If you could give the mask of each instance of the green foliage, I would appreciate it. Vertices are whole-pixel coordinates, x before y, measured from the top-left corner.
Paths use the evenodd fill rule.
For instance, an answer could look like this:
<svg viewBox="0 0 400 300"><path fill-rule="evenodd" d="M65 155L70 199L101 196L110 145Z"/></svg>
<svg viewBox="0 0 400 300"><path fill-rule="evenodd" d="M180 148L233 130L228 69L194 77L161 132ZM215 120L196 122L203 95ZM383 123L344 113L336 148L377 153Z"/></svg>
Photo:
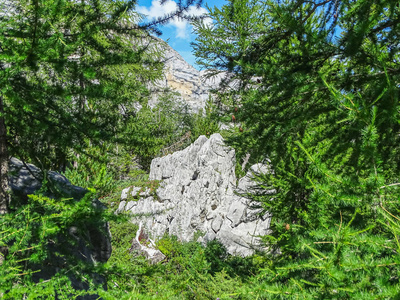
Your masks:
<svg viewBox="0 0 400 300"><path fill-rule="evenodd" d="M140 166L145 170L149 170L152 159L158 156L167 154L181 150L193 142L201 135L205 135L208 137L212 134L219 131L219 118L216 107L209 100L206 106L204 114L203 110L196 114L191 114L187 105L181 102L176 100L172 94L166 92L166 95L160 99L157 105L152 108L146 105L129 117L132 121L127 121L127 125L126 132L124 136L128 145L126 149L136 157Z"/></svg>
<svg viewBox="0 0 400 300"><path fill-rule="evenodd" d="M83 154L75 156L74 163L76 167L67 168L64 174L70 181L74 185L79 186L85 188L89 188L96 189L98 197L101 197L108 194L114 190L116 185L115 177L113 175L109 170L107 165L107 157L102 157L106 162L100 161L94 158L100 156L96 154L99 150L94 147L87 149L92 153Z"/></svg>
<svg viewBox="0 0 400 300"><path fill-rule="evenodd" d="M88 233L96 230L104 234L101 230L104 226L104 221L106 217L105 211L92 204L93 193L87 193L85 197L79 201L72 199L51 199L41 195L29 195L28 204L0 218L0 245L8 247L8 252L0 269L0 294L3 299L57 299L70 299L75 296L94 293L98 270L91 264L78 257L78 249L83 245L91 247L91 241ZM89 291L77 289L76 282L81 282ZM71 228L78 229L72 233Z"/></svg>
<svg viewBox="0 0 400 300"><path fill-rule="evenodd" d="M396 38L400 33L399 21L400 9L390 1L285 1L277 3L273 1L232 0L221 9L211 9L214 24L211 28L200 22L196 22L196 30L199 34L195 48L200 63L217 71L230 71L232 79L236 80L236 88L220 94L220 99L229 107L239 107L236 117L242 124L242 131L232 133L229 140L243 156L247 152L251 154L250 162L270 161L273 173L260 176L258 193L251 195L254 205L272 213L271 234L264 239L275 255L271 255L271 265L255 278L258 292L252 295L262 298L275 299L319 298L324 299L369 299L377 297L386 299L398 297L398 245L394 234L399 211L399 115L399 48Z"/></svg>
<svg viewBox="0 0 400 300"><path fill-rule="evenodd" d="M138 259L142 265L136 263L132 255L129 250L131 246L132 241L135 237L138 226L129 222L130 221L123 217L123 216L109 223L111 236L112 248L112 254L107 263L107 270L106 272L109 289L117 289L123 291L131 290L134 286L138 275L140 275L140 270L144 267L146 262L142 259Z"/></svg>
<svg viewBox="0 0 400 300"><path fill-rule="evenodd" d="M158 181L149 181L147 173L139 167L135 161L135 154L127 152L127 147L119 145L116 150L114 145L105 142L101 147L91 146L87 146L84 150L82 154L72 154L68 157L73 162L73 166L67 168L64 174L74 185L86 188L92 188L96 189L98 198L108 197L116 192L120 192L120 187L121 183L124 188L133 185L144 188L141 191L148 187L153 194L158 186Z"/></svg>
<svg viewBox="0 0 400 300"><path fill-rule="evenodd" d="M205 109L200 111L192 117L190 124L190 131L191 133L190 138L193 143L200 135L204 135L210 137L212 134L220 131L219 120L218 110L213 103L211 99L206 103Z"/></svg>
<svg viewBox="0 0 400 300"><path fill-rule="evenodd" d="M215 72L230 71L217 95L226 114L221 118L209 103L205 111L192 118L168 96L153 108L147 106L148 94L146 83L158 78L162 66L158 49L148 46L145 29L134 24L140 19L134 11L136 1L35 1L19 0L0 13L0 96L4 103L4 113L0 116L5 122L11 154L38 162L43 169L65 167L67 155L72 147L79 153L78 168L67 170L68 176L78 185L99 187L105 202L116 200L113 178L138 172L129 168L130 155L135 155L142 167L148 168L152 158L176 150L203 134L208 136L219 129L219 120L235 121L227 140L237 148L238 162L244 154L250 153L250 162L269 161L274 173L259 176L259 190L251 195L254 206L272 213L271 234L263 237L272 253L244 258L229 256L220 244L213 242L204 247L195 242L181 243L174 237L164 237L157 244L167 257L165 263L150 266L143 257L134 257L128 250L137 227L116 216L111 224L113 255L107 264L88 265L73 253L79 243L75 236L74 227L81 241L90 245L85 233L101 226L110 216L92 206L89 194L81 202L70 199L50 199L39 194L30 196L27 205L11 207L11 213L0 217L0 251L5 254L0 270L0 296L5 299L66 299L87 293L96 293L105 299L299 299L388 299L399 298L400 172L399 62L400 8L396 2L387 0L333 1L279 1L231 0L222 8L209 9L215 24L208 26L200 20L195 21L195 29L199 36L194 46L200 64ZM159 182L149 182L142 176L136 181L154 192ZM107 278L108 291L95 284L99 275ZM107 148L110 142L130 145L119 150ZM75 289L74 280L83 282L88 291ZM123 171L115 166L124 160ZM93 160L103 155L104 161Z"/></svg>
<svg viewBox="0 0 400 300"><path fill-rule="evenodd" d="M146 168L153 157L160 154L165 147L182 147L189 139L187 128L193 125L197 134L214 131L215 125L204 123L200 116L192 123L185 111L166 99L152 109L146 106L149 97L146 85L159 77L162 66L159 49L150 45L152 40L147 29L156 31L155 25L170 20L173 15L142 26L136 24L141 18L134 10L137 1L90 0L86 1L59 0L19 0L0 3L0 99L5 112L0 115L0 123L6 127L8 144L3 146L9 150L9 154L35 163L46 172L50 169L63 170L68 166L71 149L80 156L72 156L78 167L68 169L65 174L76 184L86 187L98 187L100 197L116 189L111 179L131 170L125 170L131 154L138 158L140 164ZM200 245L193 243L184 246L174 241L169 264L149 267L144 259L132 257L126 250L135 227L127 224L117 225L118 219L111 224L115 254L107 265L86 263L78 258L76 248L82 244L91 247L88 233L99 229L110 216L95 207L90 200L94 195L89 193L82 201L60 198L54 200L38 194L29 196L28 204L11 206L10 213L0 217L0 245L2 253L8 252L1 261L0 278L0 297L7 299L69 299L83 295L96 293L106 299L125 298L144 298L155 295L156 290L164 291L162 297L166 299L209 298L230 293L240 280L231 278L222 270L212 277L206 272L209 264ZM182 16L189 6L202 1L179 1L178 13ZM109 291L105 291L97 282L102 275L108 279ZM109 150L110 142L116 145L129 144L128 148ZM157 186L157 181L143 184L154 190ZM114 164L122 160L124 164L122 172ZM80 290L74 286L77 281L88 291ZM3 151L1 161L8 159L7 153ZM143 105L143 110L136 111L137 104ZM171 280L177 274L176 280Z"/></svg>
<svg viewBox="0 0 400 300"><path fill-rule="evenodd" d="M146 30L135 25L140 19L134 9L137 1L63 1L45 0L39 1L19 0L7 2L0 13L0 33L1 55L0 74L1 96L4 97L4 118L8 133L9 150L10 154L33 162L40 167L58 169L66 165L66 157L71 148L79 150L84 147L88 138L94 145L106 140L114 140L123 129L121 107L131 107L133 102L140 101L147 93L145 85L159 77L163 66L160 60L160 52L154 47L147 47L151 39L143 42L143 36L147 34ZM135 30L126 30L133 26Z"/></svg>
<svg viewBox="0 0 400 300"><path fill-rule="evenodd" d="M243 258L238 256L233 256L228 254L226 249L218 240L214 240L209 242L204 250L206 259L209 264L210 264L210 268L209 272L213 275L217 273L222 271L226 272L229 276L233 278L237 276L243 279L247 279L255 275L259 272L259 268L265 264L265 256L256 254L252 256Z"/></svg>
<svg viewBox="0 0 400 300"><path fill-rule="evenodd" d="M127 118L124 138L127 145L127 150L138 158L139 165L145 170L149 170L152 159L157 156L163 154L163 149L168 148L175 145L175 148L180 149L184 143L186 146L186 140L181 138L189 131L189 122L191 117L187 106L182 103L177 101L172 94L168 93L157 101L159 102L153 107L145 105L140 109Z"/></svg>
<svg viewBox="0 0 400 300"><path fill-rule="evenodd" d="M196 242L182 243L178 241L176 237L167 235L157 242L157 246L168 257L164 263L156 265L149 265L142 257L134 257L133 254L128 254L130 243L134 235L131 230L132 224L127 227L122 223L114 227L116 232L121 231L126 232L126 236L118 234L113 241L113 250L120 254L109 261L109 268L118 274L118 276L109 275L109 285L107 293L101 295L107 299L112 299L112 297L120 297L124 299L147 299L151 298L160 299L240 299L238 291L247 277L233 273L228 275L224 267L232 265L230 257L222 246L214 242L205 248ZM233 258L237 264L243 263L250 267L252 259ZM210 259L215 260L219 259L220 270L213 269ZM125 257L123 253L128 253Z"/></svg>
<svg viewBox="0 0 400 300"><path fill-rule="evenodd" d="M157 247L162 253L168 257L170 257L174 254L174 250L176 247L177 242L176 238L170 237L167 235L161 239L157 241Z"/></svg>

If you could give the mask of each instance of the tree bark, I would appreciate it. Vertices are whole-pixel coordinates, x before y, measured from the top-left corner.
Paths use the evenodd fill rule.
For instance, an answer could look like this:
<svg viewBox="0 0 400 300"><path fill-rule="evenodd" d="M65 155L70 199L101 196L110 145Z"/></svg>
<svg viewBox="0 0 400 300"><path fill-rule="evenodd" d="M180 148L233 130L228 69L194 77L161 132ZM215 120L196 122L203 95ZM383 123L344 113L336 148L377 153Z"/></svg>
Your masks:
<svg viewBox="0 0 400 300"><path fill-rule="evenodd" d="M4 97L0 96L0 216L8 212L8 207L10 194L9 193L8 172L8 162L7 139L7 132L4 117L4 111L3 98Z"/></svg>

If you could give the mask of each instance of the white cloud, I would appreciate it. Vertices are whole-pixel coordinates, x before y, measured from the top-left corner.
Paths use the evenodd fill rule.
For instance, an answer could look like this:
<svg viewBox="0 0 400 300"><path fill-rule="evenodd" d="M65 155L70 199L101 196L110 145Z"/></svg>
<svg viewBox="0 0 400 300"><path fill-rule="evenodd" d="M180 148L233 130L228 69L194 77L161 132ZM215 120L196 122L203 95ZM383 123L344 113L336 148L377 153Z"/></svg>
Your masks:
<svg viewBox="0 0 400 300"><path fill-rule="evenodd" d="M158 0L153 0L151 6L148 8L140 5L137 9L139 13L146 15L150 19L155 19L159 17L165 16L167 14L175 12L179 6L173 0L167 0L162 6ZM181 18L175 17L169 22L167 26L172 26L176 28L176 38L189 39L190 37L191 26L187 20ZM186 14L186 15L191 16L200 16L208 13L206 9L202 7L198 9L194 6L191 6ZM211 19L207 19L205 23L212 23Z"/></svg>

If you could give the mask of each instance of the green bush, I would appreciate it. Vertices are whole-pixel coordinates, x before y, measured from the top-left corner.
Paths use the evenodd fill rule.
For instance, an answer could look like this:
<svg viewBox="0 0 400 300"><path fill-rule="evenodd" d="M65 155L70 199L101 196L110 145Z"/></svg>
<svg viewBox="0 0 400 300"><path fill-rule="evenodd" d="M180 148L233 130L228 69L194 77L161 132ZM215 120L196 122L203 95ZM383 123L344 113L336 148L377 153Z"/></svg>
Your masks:
<svg viewBox="0 0 400 300"><path fill-rule="evenodd" d="M165 97L161 97L155 107L150 107L146 105L126 118L126 129L123 138L126 145L126 149L136 157L138 162L142 169L149 171L152 158L163 154L162 150L179 142L184 135L189 131L189 121L191 117L188 110L188 107L175 100L173 96L167 93Z"/></svg>
<svg viewBox="0 0 400 300"><path fill-rule="evenodd" d="M111 223L112 242L114 254L107 264L108 291L101 294L104 299L112 299L116 297L123 299L229 299L242 299L242 290L247 283L253 270L260 267L257 256L247 258L233 257L227 254L225 248L217 242L211 242L205 247L196 242L182 243L174 236L166 235L157 242L157 246L166 256L166 260L162 263L155 265L150 265L143 257L133 256L129 251L132 240L136 232L137 226L127 223L121 219L118 223Z"/></svg>
<svg viewBox="0 0 400 300"><path fill-rule="evenodd" d="M104 210L92 204L93 193L87 193L85 197L79 201L72 199L51 199L41 195L29 195L27 204L19 208L11 207L12 211L0 217L0 246L8 249L0 269L0 294L2 299L70 299L79 295L94 294L97 287L98 280L101 273L97 266L78 257L78 247L85 245L90 248L92 244L88 233L96 230L103 234L107 233L100 228L104 228L104 222L108 217ZM80 282L81 288L77 287L75 282ZM78 229L72 233L71 228Z"/></svg>
<svg viewBox="0 0 400 300"><path fill-rule="evenodd" d="M199 136L204 135L210 137L214 133L220 132L218 109L213 104L211 98L206 104L205 110L200 110L197 114L193 115L190 122L191 142L194 142Z"/></svg>
<svg viewBox="0 0 400 300"><path fill-rule="evenodd" d="M233 80L224 83L235 85L234 89L220 89L222 95L219 99L229 107L238 106L237 118L243 125L242 131L234 129L229 141L241 156L251 153L250 163L268 160L273 172L259 177L259 190L252 197L254 206L272 214L271 234L263 238L271 251L270 264L254 277L254 289L246 285L248 297L271 299L399 299L399 259L396 232L400 209L399 171L400 167L399 60L398 38L400 27L394 22L400 14L400 7L387 0L377 1L262 1L234 0L219 8L209 9L214 26L210 27L200 21L195 24L195 30L199 35L194 45L199 64L208 69L224 70L230 73Z"/></svg>
<svg viewBox="0 0 400 300"><path fill-rule="evenodd" d="M74 185L86 188L96 189L98 197L101 197L111 192L115 187L115 179L114 174L109 171L108 164L110 160L106 147L93 147L87 147L84 154L75 155L71 155L70 158L73 162L74 166L68 167L64 173L68 180Z"/></svg>

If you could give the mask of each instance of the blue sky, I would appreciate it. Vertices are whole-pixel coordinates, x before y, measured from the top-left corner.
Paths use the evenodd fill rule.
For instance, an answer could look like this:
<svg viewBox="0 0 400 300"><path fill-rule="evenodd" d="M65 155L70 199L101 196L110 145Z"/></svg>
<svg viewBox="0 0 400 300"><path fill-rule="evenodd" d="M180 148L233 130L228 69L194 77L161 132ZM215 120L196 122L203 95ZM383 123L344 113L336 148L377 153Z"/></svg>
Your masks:
<svg viewBox="0 0 400 300"><path fill-rule="evenodd" d="M175 19L168 24L160 28L163 33L161 38L167 41L171 47L181 54L187 62L197 68L198 68L195 64L195 60L190 43L194 41L196 37L192 32L192 26L187 21ZM141 13L147 15L149 19L158 17L176 10L176 1L168 0L161 6L159 0L139 0L137 10ZM211 7L215 6L220 7L227 2L224 0L203 0L203 6L199 11L194 7L190 8L189 14L200 15L207 13L205 6L206 4Z"/></svg>

